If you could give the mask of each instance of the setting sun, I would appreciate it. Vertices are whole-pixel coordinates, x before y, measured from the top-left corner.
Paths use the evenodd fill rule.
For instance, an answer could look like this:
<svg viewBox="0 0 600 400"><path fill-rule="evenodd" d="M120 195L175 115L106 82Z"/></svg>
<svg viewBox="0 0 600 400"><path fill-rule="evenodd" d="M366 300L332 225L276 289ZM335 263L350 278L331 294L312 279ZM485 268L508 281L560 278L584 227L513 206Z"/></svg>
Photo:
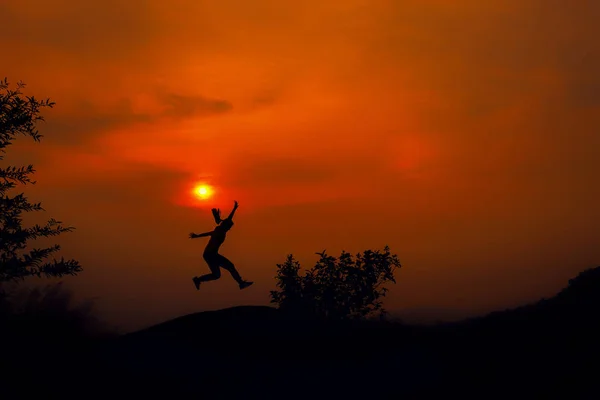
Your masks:
<svg viewBox="0 0 600 400"><path fill-rule="evenodd" d="M207 199L211 197L213 193L213 189L210 186L206 185L199 185L194 188L194 193L196 197L202 200L203 200Z"/></svg>

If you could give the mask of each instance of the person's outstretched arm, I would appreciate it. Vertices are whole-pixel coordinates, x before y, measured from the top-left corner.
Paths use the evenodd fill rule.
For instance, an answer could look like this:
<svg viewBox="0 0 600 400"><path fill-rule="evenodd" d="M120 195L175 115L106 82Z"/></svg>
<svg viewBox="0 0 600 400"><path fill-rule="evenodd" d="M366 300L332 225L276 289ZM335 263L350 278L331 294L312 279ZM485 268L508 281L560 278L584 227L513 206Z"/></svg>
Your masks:
<svg viewBox="0 0 600 400"><path fill-rule="evenodd" d="M234 201L234 206L231 212L228 217L228 219L232 219L238 207L238 202L236 201Z"/></svg>
<svg viewBox="0 0 600 400"><path fill-rule="evenodd" d="M207 232L199 234L194 233L190 233L189 237L192 239L197 238L203 237L210 236L213 234L213 231L209 231L211 232Z"/></svg>

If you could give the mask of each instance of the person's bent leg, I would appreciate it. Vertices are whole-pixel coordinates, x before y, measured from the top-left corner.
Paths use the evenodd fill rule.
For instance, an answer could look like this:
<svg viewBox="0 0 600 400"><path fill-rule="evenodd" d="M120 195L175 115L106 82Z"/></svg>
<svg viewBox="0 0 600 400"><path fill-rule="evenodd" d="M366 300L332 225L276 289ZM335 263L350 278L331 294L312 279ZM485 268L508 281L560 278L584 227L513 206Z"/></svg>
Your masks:
<svg viewBox="0 0 600 400"><path fill-rule="evenodd" d="M211 273L209 274L202 275L198 277L198 282L205 282L219 279L221 274Z"/></svg>
<svg viewBox="0 0 600 400"><path fill-rule="evenodd" d="M211 273L203 275L199 277L198 278L198 282L203 282L215 280L219 279L221 277L221 273L219 268L216 263L215 264L213 260L210 260L209 264L208 264L211 271Z"/></svg>
<svg viewBox="0 0 600 400"><path fill-rule="evenodd" d="M233 278L237 283L241 285L245 282L241 277L235 266L230 260L225 257L221 255L219 255L219 263L222 268L228 271L229 271Z"/></svg>

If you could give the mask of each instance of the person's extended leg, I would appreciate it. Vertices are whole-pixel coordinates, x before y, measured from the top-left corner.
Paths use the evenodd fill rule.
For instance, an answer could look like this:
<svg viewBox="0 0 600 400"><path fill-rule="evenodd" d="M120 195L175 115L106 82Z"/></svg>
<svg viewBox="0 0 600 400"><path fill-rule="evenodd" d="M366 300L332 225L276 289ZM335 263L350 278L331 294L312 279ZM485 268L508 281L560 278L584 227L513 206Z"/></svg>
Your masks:
<svg viewBox="0 0 600 400"><path fill-rule="evenodd" d="M214 262L214 260L210 259L212 260L206 260L211 271L211 273L203 275L199 277L195 277L194 276L193 281L196 287L196 289L199 289L200 283L203 282L214 280L216 280L220 278L221 274L218 264Z"/></svg>
<svg viewBox="0 0 600 400"><path fill-rule="evenodd" d="M239 285L241 290L242 289L249 286L254 282L248 282L243 280L240 275L235 266L230 260L223 256L219 254L219 263L222 268L230 272L233 278Z"/></svg>

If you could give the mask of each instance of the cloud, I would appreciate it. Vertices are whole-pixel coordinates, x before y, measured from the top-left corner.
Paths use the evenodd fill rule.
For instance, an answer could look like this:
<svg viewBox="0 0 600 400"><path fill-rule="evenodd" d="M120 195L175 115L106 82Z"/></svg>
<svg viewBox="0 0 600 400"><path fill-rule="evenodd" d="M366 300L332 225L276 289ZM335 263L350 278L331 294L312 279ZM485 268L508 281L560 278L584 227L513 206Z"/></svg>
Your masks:
<svg viewBox="0 0 600 400"><path fill-rule="evenodd" d="M41 182L51 184L56 188L56 195L62 198L68 198L70 202L81 204L94 208L98 214L113 213L118 209L124 213L132 212L133 208L139 211L167 206L172 204L172 196L181 191L181 186L189 182L190 178L187 173L159 166L130 163L126 165L115 165L113 170L106 170L101 174L88 175L89 179L75 179L77 184L67 181L50 181L53 176L46 176L52 171L44 170L37 175L43 176ZM86 165L81 164L80 166L85 176ZM52 198L55 193L51 193L48 197Z"/></svg>
<svg viewBox="0 0 600 400"><path fill-rule="evenodd" d="M86 56L87 61L125 59L135 60L161 33L160 26L156 25L152 8L146 3L111 0L82 2L69 0L58 0L51 3L37 0L26 0L17 2L4 2L0 6L0 13L3 17L3 22L0 26L0 35L13 38L12 42L24 46L32 46L37 49L50 49L66 58Z"/></svg>
<svg viewBox="0 0 600 400"><path fill-rule="evenodd" d="M101 106L88 100L79 100L69 112L54 116L51 111L46 118L46 123L42 127L42 132L50 143L70 145L80 145L99 135L116 130L125 130L129 127L139 124L151 124L167 118L175 122L188 118L213 116L223 114L232 110L233 106L229 101L208 98L203 96L178 94L165 91L158 91L153 96L156 103L154 111L136 111L133 101L127 98L123 98L109 106Z"/></svg>
<svg viewBox="0 0 600 400"><path fill-rule="evenodd" d="M135 113L132 109L130 101L125 99L106 110L101 110L99 107L88 101L81 101L76 109L69 113L63 113L59 116L50 115L46 116L46 123L40 127L41 131L45 138L50 143L73 145L79 145L98 135L117 128L121 128L133 125L139 123L151 122L155 117L147 114L141 114Z"/></svg>
<svg viewBox="0 0 600 400"><path fill-rule="evenodd" d="M299 156L291 157L272 155L264 156L246 157L235 164L238 172L230 178L227 183L237 187L284 186L313 183L321 183L329 181L335 178L340 173L335 166L323 164L320 160L312 159L307 159Z"/></svg>
<svg viewBox="0 0 600 400"><path fill-rule="evenodd" d="M160 96L160 100L169 108L162 114L165 115L181 118L193 116L202 116L222 114L231 111L233 107L230 102L223 100L211 99L200 96L189 96L170 93L165 93Z"/></svg>

